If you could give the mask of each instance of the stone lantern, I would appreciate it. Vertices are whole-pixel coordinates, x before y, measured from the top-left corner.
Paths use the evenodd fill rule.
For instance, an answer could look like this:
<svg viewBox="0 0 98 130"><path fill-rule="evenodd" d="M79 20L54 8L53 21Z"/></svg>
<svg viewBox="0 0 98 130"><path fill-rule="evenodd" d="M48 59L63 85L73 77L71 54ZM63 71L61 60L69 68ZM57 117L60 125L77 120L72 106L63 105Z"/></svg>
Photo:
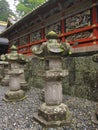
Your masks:
<svg viewBox="0 0 98 130"><path fill-rule="evenodd" d="M62 97L63 99L62 92L62 78L68 75L68 70L63 70L62 67L62 57L70 54L70 45L67 43L58 43L58 36L55 32L51 31L46 36L46 37L48 40L41 45L36 45L32 46L32 50L33 54L37 55L39 57L43 57L46 64L46 70L45 75L40 75L45 77L45 103L42 104L38 110L38 114L34 116L34 119L42 125L43 127L48 128L55 128L63 126L70 125L72 117L72 115L67 106L63 103L62 102Z"/></svg>
<svg viewBox="0 0 98 130"><path fill-rule="evenodd" d="M1 81L1 85L4 86L8 86L9 82L9 73L8 75L9 67L9 63L5 61L2 61L3 68L1 69L4 69L4 76Z"/></svg>
<svg viewBox="0 0 98 130"><path fill-rule="evenodd" d="M10 53L8 54L3 55L2 54L1 59L9 62L11 68L10 69L8 73L9 73L9 86L10 90L5 94L4 100L7 101L19 101L24 99L25 97L25 93L24 91L20 89L20 78L19 76L23 73L20 69L19 66L19 62L24 61L26 60L24 55L20 54L18 54L17 49L17 47L13 45L10 49Z"/></svg>
<svg viewBox="0 0 98 130"><path fill-rule="evenodd" d="M0 63L0 83L3 77L3 74L4 66L1 60Z"/></svg>
<svg viewBox="0 0 98 130"><path fill-rule="evenodd" d="M8 62L0 61L0 82L1 82L5 74L4 69L7 64L8 66Z"/></svg>

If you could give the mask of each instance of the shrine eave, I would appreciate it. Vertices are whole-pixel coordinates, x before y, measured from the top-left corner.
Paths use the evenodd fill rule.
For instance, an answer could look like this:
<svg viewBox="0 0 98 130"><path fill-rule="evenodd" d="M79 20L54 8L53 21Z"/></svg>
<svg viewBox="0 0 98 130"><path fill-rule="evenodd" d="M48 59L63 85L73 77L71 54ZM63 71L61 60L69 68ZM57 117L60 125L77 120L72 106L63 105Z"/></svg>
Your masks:
<svg viewBox="0 0 98 130"><path fill-rule="evenodd" d="M6 38L0 38L0 45L9 45L8 42L9 44L9 40Z"/></svg>
<svg viewBox="0 0 98 130"><path fill-rule="evenodd" d="M11 31L12 32L13 31L14 33L15 29L17 31L19 30L17 29L24 28L24 30L29 27L35 25L38 19L39 20L42 22L44 22L48 17L52 16L61 12L62 14L62 18L64 17L63 14L64 9L67 8L68 8L73 4L74 0L69 1L69 0L49 0L45 2L40 5L27 14L22 18L14 24L7 28L5 31L0 34L1 37L9 35ZM91 6L89 7L87 7L86 10L89 8L91 8ZM97 1L96 4L98 4ZM74 12L77 13L79 12ZM84 9L85 11L85 8ZM26 25L26 28L25 27Z"/></svg>
<svg viewBox="0 0 98 130"><path fill-rule="evenodd" d="M50 9L55 7L57 2L60 1L58 2L62 1L61 2L65 0L52 0L54 1L49 0L45 2L40 5L27 14L14 24L9 27L3 32L0 34L0 37L4 36L10 33L11 31L21 27L22 24L22 27L25 23L28 24L29 24L28 21L32 21L30 20L37 16L38 17L40 17L40 14L42 14L46 12L46 9L48 11Z"/></svg>

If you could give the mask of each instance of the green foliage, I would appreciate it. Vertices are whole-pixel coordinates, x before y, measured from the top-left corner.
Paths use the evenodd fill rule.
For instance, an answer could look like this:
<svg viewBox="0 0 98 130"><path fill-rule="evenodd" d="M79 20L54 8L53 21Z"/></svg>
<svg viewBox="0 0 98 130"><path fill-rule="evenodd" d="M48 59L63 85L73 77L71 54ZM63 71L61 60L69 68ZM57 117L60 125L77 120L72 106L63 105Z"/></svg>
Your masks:
<svg viewBox="0 0 98 130"><path fill-rule="evenodd" d="M17 6L16 5L16 9L19 15L22 16L33 10L33 9L45 1L46 0L18 0L19 2Z"/></svg>
<svg viewBox="0 0 98 130"><path fill-rule="evenodd" d="M24 12L24 10L26 14L27 13L32 10L24 5L25 4L20 3L17 7L17 10L21 10L20 13Z"/></svg>
<svg viewBox="0 0 98 130"><path fill-rule="evenodd" d="M9 7L9 5L7 1L5 0L0 0L0 21L7 21L7 19L9 15L9 14L13 14Z"/></svg>

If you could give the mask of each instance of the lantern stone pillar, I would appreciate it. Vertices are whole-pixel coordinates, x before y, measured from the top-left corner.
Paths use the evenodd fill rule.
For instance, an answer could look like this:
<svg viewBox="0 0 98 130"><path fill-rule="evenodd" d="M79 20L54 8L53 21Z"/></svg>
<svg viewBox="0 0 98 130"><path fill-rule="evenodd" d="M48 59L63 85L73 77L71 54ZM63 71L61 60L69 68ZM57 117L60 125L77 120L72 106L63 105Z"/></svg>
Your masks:
<svg viewBox="0 0 98 130"><path fill-rule="evenodd" d="M19 63L19 67L22 72L22 74L20 74L20 86L22 90L27 91L29 89L28 86L27 81L25 79L24 68L25 70L25 64L28 62L26 61L24 62Z"/></svg>
<svg viewBox="0 0 98 130"><path fill-rule="evenodd" d="M20 84L20 76L23 72L20 70L19 66L19 62L23 61L24 59L25 61L24 55L20 54L18 54L17 49L17 47L13 45L10 49L12 51L8 54L4 54L6 55L1 56L1 60L2 59L9 62L9 63L11 67L11 68L8 73L9 73L9 89L10 89L9 91L5 93L5 97L3 99L8 102L9 101L18 101L22 100L26 98L25 93L22 89L21 91Z"/></svg>
<svg viewBox="0 0 98 130"><path fill-rule="evenodd" d="M63 103L62 102L62 78L68 75L68 70L63 70L62 67L62 57L68 55L70 52L70 45L67 43L62 43L62 44L57 42L58 36L55 32L52 31L48 33L46 37L49 40L41 45L36 45L32 46L32 50L33 54L34 54L40 57L44 57L45 62L47 65L47 69L44 76L45 78L46 83L45 84L45 103L42 104L38 110L38 114L34 116L34 119L42 125L45 129L52 128L56 127L54 128L60 129L57 127L60 127L70 125L72 117L72 113L69 111L68 106Z"/></svg>

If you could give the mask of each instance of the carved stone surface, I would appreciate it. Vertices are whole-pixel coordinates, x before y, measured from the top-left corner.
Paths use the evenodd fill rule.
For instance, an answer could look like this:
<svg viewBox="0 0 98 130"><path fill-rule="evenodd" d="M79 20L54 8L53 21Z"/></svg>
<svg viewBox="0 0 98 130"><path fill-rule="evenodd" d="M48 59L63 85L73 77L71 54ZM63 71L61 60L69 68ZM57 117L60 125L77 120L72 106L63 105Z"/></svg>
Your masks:
<svg viewBox="0 0 98 130"><path fill-rule="evenodd" d="M41 107L38 112L38 115L43 117L46 121L54 121L52 120L56 121L58 120L62 120L66 119L66 112L68 108L65 104L61 103L63 104L57 105L51 106L51 107L47 105L45 103L41 105Z"/></svg>
<svg viewBox="0 0 98 130"><path fill-rule="evenodd" d="M61 44L57 42L58 37L56 33L52 31L50 32L49 32L47 36L46 36L48 40L45 44L44 42L41 46L36 46L32 47L32 49L33 53L40 57L44 57L45 62L47 66L47 69L44 76L45 78L46 83L45 84L45 103L41 105L40 109L38 111L38 116L36 116L34 117L37 122L38 120L38 122L46 127L59 127L65 125L69 125L71 121L71 117L72 117L69 111L67 106L66 105L62 103L62 78L68 75L68 71L62 69L62 56L65 56L69 54L70 52L70 47L68 43L65 43Z"/></svg>
<svg viewBox="0 0 98 130"><path fill-rule="evenodd" d="M42 104L40 109L38 111L38 115L36 114L34 118L37 122L38 122L43 126L46 128L57 128L63 126L69 126L71 122L72 116L68 108L65 104L61 103L60 105L51 106L51 107L46 105L45 103L43 104Z"/></svg>
<svg viewBox="0 0 98 130"><path fill-rule="evenodd" d="M67 106L64 104L63 103L59 105L55 105L50 107L51 106L47 106L44 102L44 104L42 104L38 111L38 114L35 114L34 118L35 120L36 121L42 125L43 127L48 128L56 128L64 126L70 126L70 125L72 118L72 114L69 110Z"/></svg>
<svg viewBox="0 0 98 130"><path fill-rule="evenodd" d="M44 76L46 76L46 80L49 80L50 78L51 81L55 79L56 81L57 79L57 81L61 79L67 75L68 75L68 71L66 70L49 70L51 71L46 71L46 75Z"/></svg>

